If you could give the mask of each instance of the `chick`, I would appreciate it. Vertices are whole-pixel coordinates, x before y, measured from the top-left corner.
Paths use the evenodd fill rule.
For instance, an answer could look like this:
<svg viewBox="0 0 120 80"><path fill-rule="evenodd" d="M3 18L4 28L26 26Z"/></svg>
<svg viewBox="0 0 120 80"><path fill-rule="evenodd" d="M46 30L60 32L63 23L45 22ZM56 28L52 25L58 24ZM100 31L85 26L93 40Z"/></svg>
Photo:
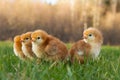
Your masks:
<svg viewBox="0 0 120 80"><path fill-rule="evenodd" d="M63 42L62 42L58 39L52 36L47 34L45 31L41 30L36 30L36 31L32 33L31 38L32 36L32 45L33 45L32 49L36 55L37 57L42 59L43 58L48 61L53 61L62 60L66 58L68 52L66 47Z"/></svg>
<svg viewBox="0 0 120 80"><path fill-rule="evenodd" d="M22 45L20 35L18 35L14 37L14 43L13 47L15 55L19 57L20 59L25 60L26 58L26 57L23 52L22 49Z"/></svg>
<svg viewBox="0 0 120 80"><path fill-rule="evenodd" d="M85 63L84 62L85 57L88 58L96 59L98 56L100 52L101 46L103 42L103 38L101 32L98 30L94 28L90 28L86 29L83 33L83 40L80 40L74 44L73 45L71 48L69 53L70 53L72 63L75 59L77 60L81 63Z"/></svg>
<svg viewBox="0 0 120 80"><path fill-rule="evenodd" d="M23 52L25 56L26 56L30 59L33 60L35 56L32 50L31 36L32 32L28 32L26 33L21 35L22 49Z"/></svg>

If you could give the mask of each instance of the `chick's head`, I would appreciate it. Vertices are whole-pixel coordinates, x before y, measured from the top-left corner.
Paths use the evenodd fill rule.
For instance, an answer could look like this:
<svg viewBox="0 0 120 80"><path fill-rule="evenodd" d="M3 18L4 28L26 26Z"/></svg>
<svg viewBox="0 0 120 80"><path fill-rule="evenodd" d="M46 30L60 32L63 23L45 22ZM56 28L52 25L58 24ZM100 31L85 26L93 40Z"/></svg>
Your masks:
<svg viewBox="0 0 120 80"><path fill-rule="evenodd" d="M14 42L18 42L17 43L21 42L21 39L19 35L18 35L14 37Z"/></svg>
<svg viewBox="0 0 120 80"><path fill-rule="evenodd" d="M21 42L25 44L27 44L31 43L31 36L32 32L28 32L26 33L21 35Z"/></svg>
<svg viewBox="0 0 120 80"><path fill-rule="evenodd" d="M45 42L47 39L47 35L48 35L45 31L41 30L36 30L36 31L32 33L31 37L32 39L32 43L41 44L45 43Z"/></svg>
<svg viewBox="0 0 120 80"><path fill-rule="evenodd" d="M98 43L102 44L103 43L103 39L102 35L100 31L94 28L90 28L86 29L83 33L83 37L85 42L92 43L93 42L94 43Z"/></svg>

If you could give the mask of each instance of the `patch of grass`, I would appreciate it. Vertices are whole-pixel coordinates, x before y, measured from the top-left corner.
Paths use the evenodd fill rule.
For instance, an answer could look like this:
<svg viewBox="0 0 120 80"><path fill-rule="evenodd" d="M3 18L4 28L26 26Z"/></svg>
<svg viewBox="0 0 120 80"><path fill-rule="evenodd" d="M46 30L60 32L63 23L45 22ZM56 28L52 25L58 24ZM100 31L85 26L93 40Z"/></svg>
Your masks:
<svg viewBox="0 0 120 80"><path fill-rule="evenodd" d="M36 61L23 61L19 59L19 58L14 55L13 50L13 43L11 42L0 42L0 80L119 80L120 78L120 58L120 47L107 46L103 46L101 52L100 56L99 56L98 60L94 61L91 60L85 64L82 65L77 63L71 64L68 62L69 63L60 62L56 65L51 68L49 67L54 63L44 62L44 61L39 64L36 63ZM67 44L67 46L69 49L71 45L69 44Z"/></svg>

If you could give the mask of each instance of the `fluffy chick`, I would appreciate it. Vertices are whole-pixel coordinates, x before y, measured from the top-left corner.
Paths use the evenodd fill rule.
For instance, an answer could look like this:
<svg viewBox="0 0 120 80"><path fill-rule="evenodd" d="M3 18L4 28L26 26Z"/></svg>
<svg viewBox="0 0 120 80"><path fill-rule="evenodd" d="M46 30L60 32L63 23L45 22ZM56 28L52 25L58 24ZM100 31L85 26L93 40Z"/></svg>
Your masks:
<svg viewBox="0 0 120 80"><path fill-rule="evenodd" d="M15 55L19 57L19 58L24 60L25 58L26 60L26 57L23 52L22 49L22 45L20 35L18 35L14 37L14 42L13 47Z"/></svg>
<svg viewBox="0 0 120 80"><path fill-rule="evenodd" d="M98 56L100 52L101 46L103 42L103 38L101 32L98 30L94 28L90 28L86 29L83 33L83 40L80 40L74 44L73 45L71 48L69 53L70 53L72 63L75 59L77 60L81 63L84 63L85 56L87 58L91 57L90 58L96 59Z"/></svg>
<svg viewBox="0 0 120 80"><path fill-rule="evenodd" d="M35 56L32 50L31 36L32 32L28 32L26 33L21 35L22 49L23 52L25 56L26 56L30 59L32 59L30 60L34 59Z"/></svg>
<svg viewBox="0 0 120 80"><path fill-rule="evenodd" d="M53 61L62 60L66 58L68 52L66 47L63 42L62 42L58 39L52 36L47 34L45 31L41 30L36 30L36 31L32 33L31 38L32 36L32 45L33 45L32 49L36 55L37 57L42 59L43 58L48 61Z"/></svg>

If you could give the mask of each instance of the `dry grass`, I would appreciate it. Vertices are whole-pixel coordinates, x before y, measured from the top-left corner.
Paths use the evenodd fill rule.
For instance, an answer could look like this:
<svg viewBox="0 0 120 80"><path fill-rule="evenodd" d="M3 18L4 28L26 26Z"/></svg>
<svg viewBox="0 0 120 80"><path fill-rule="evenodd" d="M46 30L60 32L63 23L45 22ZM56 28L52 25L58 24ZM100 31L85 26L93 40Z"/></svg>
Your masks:
<svg viewBox="0 0 120 80"><path fill-rule="evenodd" d="M119 38L118 34L120 34L120 13L116 12L117 13L114 13L118 7L113 8L115 3L111 3L111 4L106 1L106 2L103 0L73 0L75 1L74 4L73 3L71 7L70 0L60 0L57 4L53 5L42 3L38 0L35 0L39 2L34 2L34 0L15 0L15 2L10 2L10 0L1 0L0 3L0 40L12 39L16 34L21 34L28 31L33 31L37 29L42 29L55 36L66 42L72 41L76 41L80 39L82 37L82 33L84 29L84 24L87 24L87 27L91 27L91 26L99 28L102 31L105 38L104 44L120 44ZM110 37L113 36L114 36L114 40Z"/></svg>

